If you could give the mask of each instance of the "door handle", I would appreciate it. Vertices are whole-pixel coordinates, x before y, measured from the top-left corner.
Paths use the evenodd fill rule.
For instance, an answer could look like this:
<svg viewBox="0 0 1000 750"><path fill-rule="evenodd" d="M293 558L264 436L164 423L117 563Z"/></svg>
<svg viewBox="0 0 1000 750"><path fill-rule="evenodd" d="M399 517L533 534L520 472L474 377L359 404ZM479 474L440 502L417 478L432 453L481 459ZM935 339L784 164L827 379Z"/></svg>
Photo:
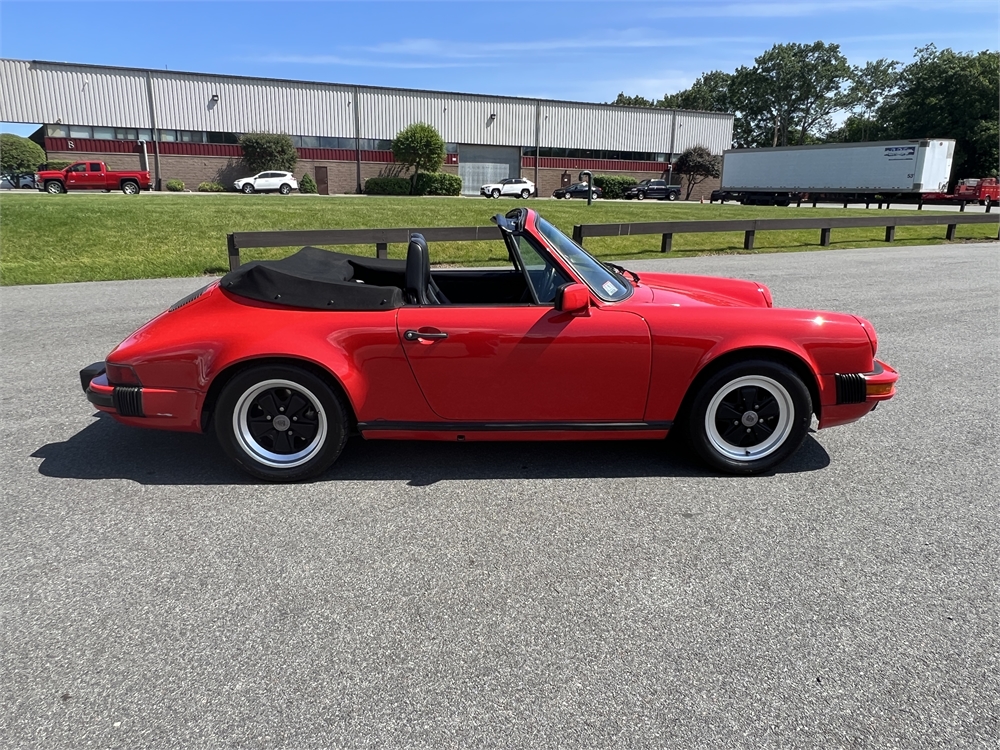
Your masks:
<svg viewBox="0 0 1000 750"><path fill-rule="evenodd" d="M444 339L448 337L447 332L420 332L413 330L407 330L404 334L404 339L408 341L414 341L422 339Z"/></svg>

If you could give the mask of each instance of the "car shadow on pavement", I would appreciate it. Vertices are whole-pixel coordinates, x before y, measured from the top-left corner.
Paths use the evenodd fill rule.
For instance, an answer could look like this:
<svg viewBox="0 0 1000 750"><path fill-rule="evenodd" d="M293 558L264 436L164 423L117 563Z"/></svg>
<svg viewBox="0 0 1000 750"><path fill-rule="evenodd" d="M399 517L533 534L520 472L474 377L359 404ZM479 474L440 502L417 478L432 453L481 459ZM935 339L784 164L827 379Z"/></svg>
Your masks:
<svg viewBox="0 0 1000 750"><path fill-rule="evenodd" d="M373 441L351 438L336 464L315 481L405 481L412 486L427 486L447 480L685 477L716 476L676 441L499 442L435 442ZM258 481L244 474L226 457L211 434L176 433L128 428L103 415L64 442L48 443L31 455L42 460L38 470L43 476L88 480L125 479L148 485L252 484ZM825 449L809 434L799 451L769 475L815 471L825 468L831 460Z"/></svg>

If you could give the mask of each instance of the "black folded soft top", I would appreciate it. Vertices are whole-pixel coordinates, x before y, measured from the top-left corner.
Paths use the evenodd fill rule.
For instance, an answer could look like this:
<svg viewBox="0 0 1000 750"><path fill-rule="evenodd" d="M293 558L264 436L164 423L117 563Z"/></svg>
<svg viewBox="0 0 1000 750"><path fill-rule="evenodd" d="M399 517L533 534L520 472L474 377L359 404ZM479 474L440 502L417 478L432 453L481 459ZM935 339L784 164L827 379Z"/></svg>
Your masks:
<svg viewBox="0 0 1000 750"><path fill-rule="evenodd" d="M382 259L349 255L308 246L281 260L250 262L227 274L220 281L221 288L233 294L256 300L297 307L332 310L367 310L399 308L404 304L405 261Z"/></svg>

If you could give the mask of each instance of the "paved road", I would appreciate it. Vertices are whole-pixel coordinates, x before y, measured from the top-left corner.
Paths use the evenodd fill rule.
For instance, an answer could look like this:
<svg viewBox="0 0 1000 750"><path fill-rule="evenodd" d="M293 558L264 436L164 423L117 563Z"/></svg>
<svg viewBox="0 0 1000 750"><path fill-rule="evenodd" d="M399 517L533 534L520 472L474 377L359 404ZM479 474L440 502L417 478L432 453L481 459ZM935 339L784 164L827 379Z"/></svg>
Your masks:
<svg viewBox="0 0 1000 750"><path fill-rule="evenodd" d="M130 430L93 415L80 393L76 370L102 356L138 323L204 282L198 279L2 288L3 478L0 561L0 745L8 747L503 747L850 748L995 747L1000 733L1000 668L998 634L998 244L953 245L669 260L670 269L755 278L771 285L778 304L850 310L872 319L881 334L881 354L903 373L899 396L858 424L815 434L779 474L750 479L714 476L659 444L406 444L353 442L325 480L302 486L257 486L229 466L210 438ZM628 263L641 270L663 262Z"/></svg>

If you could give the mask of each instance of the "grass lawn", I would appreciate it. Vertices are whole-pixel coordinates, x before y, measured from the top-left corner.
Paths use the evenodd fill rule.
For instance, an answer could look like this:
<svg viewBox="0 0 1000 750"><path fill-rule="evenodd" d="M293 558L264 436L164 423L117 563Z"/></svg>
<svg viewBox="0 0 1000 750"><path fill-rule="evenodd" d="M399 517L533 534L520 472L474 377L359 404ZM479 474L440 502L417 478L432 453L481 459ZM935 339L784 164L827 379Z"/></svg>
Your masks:
<svg viewBox="0 0 1000 750"><path fill-rule="evenodd" d="M533 207L569 235L574 224L679 220L769 218L874 215L874 210L808 209L652 202L597 202L589 208L584 201L532 201L455 198L323 197L319 196L147 194L128 196L112 193L58 195L10 192L0 196L0 279L4 285L191 276L224 273L227 269L226 234L235 231L488 225L490 215L524 205ZM587 239L587 250L603 259L680 257L694 254L742 253L743 233L675 235L672 253L661 255L658 235ZM453 265L506 264L506 252L499 241L470 243L432 243L432 262ZM754 252L780 252L819 249L819 230L757 233ZM883 244L883 228L834 230L832 247L861 247ZM945 226L897 228L896 244L930 244L943 241ZM992 225L959 226L959 238L995 239L998 231ZM244 251L243 260L287 255L292 249ZM339 249L374 256L372 245ZM390 245L390 257L404 257L405 245Z"/></svg>

